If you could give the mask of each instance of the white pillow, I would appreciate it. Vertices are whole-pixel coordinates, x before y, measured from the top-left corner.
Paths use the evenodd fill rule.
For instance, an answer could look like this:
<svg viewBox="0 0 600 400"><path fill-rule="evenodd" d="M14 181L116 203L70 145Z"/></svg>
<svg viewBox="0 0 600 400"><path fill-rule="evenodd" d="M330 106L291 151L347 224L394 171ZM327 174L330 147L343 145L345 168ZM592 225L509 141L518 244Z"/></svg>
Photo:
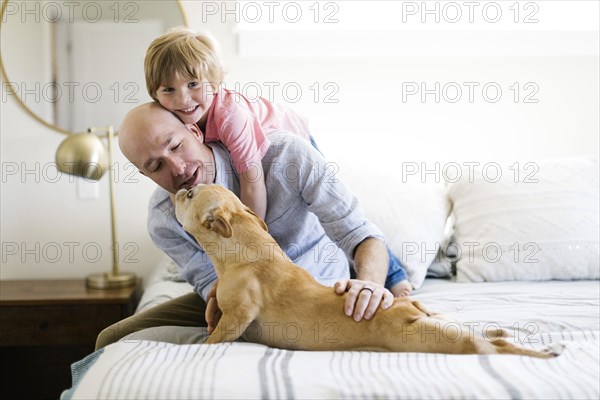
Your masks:
<svg viewBox="0 0 600 400"><path fill-rule="evenodd" d="M457 282L472 281L551 280L598 279L600 275L599 230L599 205L598 160L590 158L571 158L507 164L487 163L473 169L464 168L459 179L455 176L447 178L458 181L449 185L448 194L452 203L455 222L454 238L462 250L457 265Z"/></svg>
<svg viewBox="0 0 600 400"><path fill-rule="evenodd" d="M367 218L381 229L391 250L400 260L405 268L412 286L417 289L423 284L429 265L433 262L444 239L444 231L450 207L445 191L445 186L441 179L437 183L432 180L422 183L417 179L403 179L399 168L394 169L361 167L340 166L340 176L343 182L358 198Z"/></svg>

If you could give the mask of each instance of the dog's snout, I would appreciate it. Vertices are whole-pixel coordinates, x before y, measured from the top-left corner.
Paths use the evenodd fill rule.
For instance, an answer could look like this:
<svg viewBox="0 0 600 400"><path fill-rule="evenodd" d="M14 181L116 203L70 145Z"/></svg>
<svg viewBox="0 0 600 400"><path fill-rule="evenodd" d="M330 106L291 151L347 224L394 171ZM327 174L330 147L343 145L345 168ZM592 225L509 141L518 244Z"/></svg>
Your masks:
<svg viewBox="0 0 600 400"><path fill-rule="evenodd" d="M189 190L182 189L182 191L185 190L185 195L187 199L192 199L199 190L206 185L202 184L199 184L195 186L188 189Z"/></svg>

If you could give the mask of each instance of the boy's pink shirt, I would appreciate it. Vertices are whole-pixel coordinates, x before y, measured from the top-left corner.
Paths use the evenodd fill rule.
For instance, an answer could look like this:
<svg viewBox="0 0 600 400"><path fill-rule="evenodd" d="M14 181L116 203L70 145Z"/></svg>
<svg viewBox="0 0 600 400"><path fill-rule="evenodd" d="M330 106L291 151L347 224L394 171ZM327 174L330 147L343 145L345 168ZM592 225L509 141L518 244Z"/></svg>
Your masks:
<svg viewBox="0 0 600 400"><path fill-rule="evenodd" d="M230 153L237 173L247 172L252 166L260 163L270 144L267 134L277 131L288 131L309 140L309 131L307 119L282 105L273 104L261 97L256 100L250 100L236 92L221 88L215 93L212 104L209 109L204 136L206 141L221 141Z"/></svg>

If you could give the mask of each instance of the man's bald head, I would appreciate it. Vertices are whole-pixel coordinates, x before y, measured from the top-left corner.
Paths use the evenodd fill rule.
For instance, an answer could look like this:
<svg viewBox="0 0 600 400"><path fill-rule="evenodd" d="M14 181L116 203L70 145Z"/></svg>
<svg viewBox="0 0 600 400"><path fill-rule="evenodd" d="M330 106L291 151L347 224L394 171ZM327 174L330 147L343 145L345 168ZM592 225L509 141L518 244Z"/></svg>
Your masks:
<svg viewBox="0 0 600 400"><path fill-rule="evenodd" d="M165 189L173 193L182 188L188 188L199 183L212 183L215 177L207 171L215 171L211 168L205 168L205 164L214 163L214 158L209 147L203 143L203 135L195 125L186 125L173 114L157 103L152 102L141 105L131 110L125 117L120 127L118 136L120 149L128 160L134 164L139 170Z"/></svg>
<svg viewBox="0 0 600 400"><path fill-rule="evenodd" d="M183 125L173 114L155 102L149 102L136 107L128 112L123 120L119 130L118 136L120 149L127 159L129 159L136 167L140 168L140 163L135 161L138 155L136 151L139 143L147 138L146 133L153 129L151 128L162 122L168 122L170 119L175 125L177 123Z"/></svg>

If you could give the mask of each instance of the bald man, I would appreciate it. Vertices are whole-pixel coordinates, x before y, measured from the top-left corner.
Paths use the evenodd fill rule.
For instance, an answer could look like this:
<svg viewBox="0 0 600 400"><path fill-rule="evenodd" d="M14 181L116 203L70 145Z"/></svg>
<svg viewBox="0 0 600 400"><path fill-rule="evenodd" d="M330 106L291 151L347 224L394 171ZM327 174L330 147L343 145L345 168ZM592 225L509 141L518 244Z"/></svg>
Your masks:
<svg viewBox="0 0 600 400"><path fill-rule="evenodd" d="M271 144L262 162L267 190L268 206L265 221L272 236L291 259L310 273L322 284L333 286L337 293L349 292L344 313L358 321L372 318L379 307L389 308L395 296L407 295L410 289L404 269L386 247L382 233L361 214L357 200L338 179L331 179L331 166L311 144L289 133L282 132L269 135ZM140 329L159 325L203 326L205 317L209 332L215 327L218 317L215 291L217 276L208 256L191 235L186 233L176 219L172 195L182 188L188 189L200 183L222 185L239 196L240 185L228 152L220 142L204 143L202 133L196 125L186 125L155 102L138 106L126 115L119 132L119 144L124 155L145 175L159 185L150 199L148 229L153 242L177 263L184 278L193 286L195 293L178 298L131 317L103 331L98 338L97 349ZM350 265L354 269L357 279L350 279Z"/></svg>

